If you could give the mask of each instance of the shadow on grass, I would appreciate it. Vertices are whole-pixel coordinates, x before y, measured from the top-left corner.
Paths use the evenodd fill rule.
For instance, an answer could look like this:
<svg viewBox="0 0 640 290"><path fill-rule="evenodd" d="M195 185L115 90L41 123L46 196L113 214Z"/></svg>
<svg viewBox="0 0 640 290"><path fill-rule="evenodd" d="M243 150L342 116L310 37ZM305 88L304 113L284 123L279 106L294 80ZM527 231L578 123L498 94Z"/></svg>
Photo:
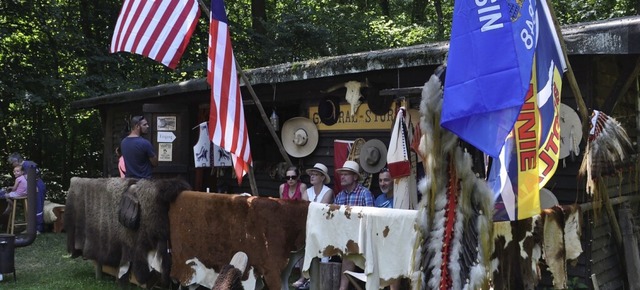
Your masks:
<svg viewBox="0 0 640 290"><path fill-rule="evenodd" d="M79 258L71 259L66 251L66 233L45 233L37 236L33 244L15 249L16 282L14 282L12 273L4 273L4 280L0 282L0 289L22 289L55 290L60 289L121 290L114 277L106 275L101 279L96 279L93 263Z"/></svg>

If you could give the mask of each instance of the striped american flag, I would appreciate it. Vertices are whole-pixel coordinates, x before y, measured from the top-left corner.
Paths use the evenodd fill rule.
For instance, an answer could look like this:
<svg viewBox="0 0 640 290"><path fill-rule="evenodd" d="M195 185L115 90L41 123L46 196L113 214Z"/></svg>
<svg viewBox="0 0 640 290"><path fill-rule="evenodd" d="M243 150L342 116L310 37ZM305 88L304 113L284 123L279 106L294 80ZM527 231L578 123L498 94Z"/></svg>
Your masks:
<svg viewBox="0 0 640 290"><path fill-rule="evenodd" d="M207 79L212 88L209 121L209 134L213 143L223 148L231 153L239 185L252 163L249 141L241 95L235 63L235 59L231 44L227 18L224 4L222 0L212 0L211 4L209 49L208 54L208 72Z"/></svg>
<svg viewBox="0 0 640 290"><path fill-rule="evenodd" d="M196 0L125 0L115 27L110 48L111 53L122 51L130 52L146 56L174 69L177 65L185 49L196 26L200 11Z"/></svg>

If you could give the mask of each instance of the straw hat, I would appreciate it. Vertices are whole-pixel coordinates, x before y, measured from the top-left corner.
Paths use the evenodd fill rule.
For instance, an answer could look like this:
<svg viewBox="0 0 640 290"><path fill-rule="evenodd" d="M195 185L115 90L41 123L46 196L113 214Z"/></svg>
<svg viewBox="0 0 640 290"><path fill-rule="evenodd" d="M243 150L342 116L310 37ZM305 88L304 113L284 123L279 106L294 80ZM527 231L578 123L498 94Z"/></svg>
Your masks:
<svg viewBox="0 0 640 290"><path fill-rule="evenodd" d="M342 171L348 171L354 173L360 178L360 167L357 162L351 160L347 160L346 162L345 160L343 167L341 168L336 169L336 172L339 173Z"/></svg>
<svg viewBox="0 0 640 290"><path fill-rule="evenodd" d="M369 173L377 173L386 165L387 149L384 143L377 139L373 139L368 141L361 147L359 159L360 165L363 169L365 171Z"/></svg>
<svg viewBox="0 0 640 290"><path fill-rule="evenodd" d="M539 193L540 201L540 207L543 209L547 209L559 205L559 202L555 195L549 190L546 188L541 188Z"/></svg>
<svg viewBox="0 0 640 290"><path fill-rule="evenodd" d="M579 145L582 138L582 125L578 115L575 110L569 106L561 102L559 112L560 132L561 140L559 156L560 160L573 154L576 156L580 155L580 150Z"/></svg>
<svg viewBox="0 0 640 290"><path fill-rule="evenodd" d="M328 173L328 169L324 164L320 163L316 163L313 167L306 170L306 173L309 174L312 172L317 172L322 174L325 176L324 183L325 184L331 183L330 182L330 177Z"/></svg>
<svg viewBox="0 0 640 290"><path fill-rule="evenodd" d="M285 151L290 155L298 158L310 155L315 149L318 143L318 130L315 124L310 119L302 117L296 117L288 120L283 124L281 138Z"/></svg>

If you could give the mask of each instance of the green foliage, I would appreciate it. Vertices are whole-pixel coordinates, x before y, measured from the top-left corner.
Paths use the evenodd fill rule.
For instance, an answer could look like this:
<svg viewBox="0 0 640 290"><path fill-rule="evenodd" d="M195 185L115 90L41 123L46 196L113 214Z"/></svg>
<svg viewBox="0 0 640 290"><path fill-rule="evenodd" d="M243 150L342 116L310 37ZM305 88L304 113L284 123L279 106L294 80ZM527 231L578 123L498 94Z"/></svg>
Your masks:
<svg viewBox="0 0 640 290"><path fill-rule="evenodd" d="M74 111L68 105L74 101L129 90L203 77L206 73L206 58L208 42L208 15L203 13L177 70L171 70L145 57L124 52L112 54L108 51L114 26L122 4L121 0L89 1L6 0L0 2L0 61L3 72L0 76L0 145L0 162L11 152L19 152L37 163L44 170L50 198L62 201L71 176L102 177L103 136L101 114L96 110ZM236 57L245 69L378 49L407 46L432 41L447 40L450 32L453 1L389 0L388 16L383 14L382 1L346 0L299 0L265 1L266 16L263 20L264 33L255 32L252 27L252 0L235 0L226 2ZM595 0L579 1L555 0L554 5L561 23L566 24L636 14L639 0ZM441 3L442 18L437 15L434 3ZM0 172L10 172L10 167L2 165ZM416 15L420 16L419 24L412 22ZM412 11L424 11L424 15Z"/></svg>

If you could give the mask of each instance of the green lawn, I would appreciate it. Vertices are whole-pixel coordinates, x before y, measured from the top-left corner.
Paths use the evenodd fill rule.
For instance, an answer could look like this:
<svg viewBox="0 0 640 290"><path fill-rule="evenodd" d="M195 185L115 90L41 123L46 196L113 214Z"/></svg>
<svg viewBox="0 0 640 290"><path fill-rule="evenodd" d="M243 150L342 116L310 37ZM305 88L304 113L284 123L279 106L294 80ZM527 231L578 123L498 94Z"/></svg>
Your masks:
<svg viewBox="0 0 640 290"><path fill-rule="evenodd" d="M13 279L13 274L4 274L4 280L0 282L0 289L40 289L44 290L55 289L80 289L121 290L115 278L105 274L101 280L96 279L92 262L79 258L71 259L66 251L66 234L48 232L39 235L31 245L15 249L16 283Z"/></svg>

